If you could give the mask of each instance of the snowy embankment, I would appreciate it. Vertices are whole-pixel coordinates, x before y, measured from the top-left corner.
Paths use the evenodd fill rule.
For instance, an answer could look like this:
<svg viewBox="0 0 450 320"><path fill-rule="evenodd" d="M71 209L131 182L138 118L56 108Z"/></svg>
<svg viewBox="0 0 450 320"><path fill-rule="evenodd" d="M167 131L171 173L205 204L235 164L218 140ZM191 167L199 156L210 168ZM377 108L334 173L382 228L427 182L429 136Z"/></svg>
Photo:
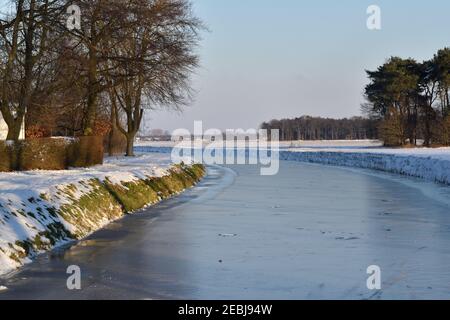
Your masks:
<svg viewBox="0 0 450 320"><path fill-rule="evenodd" d="M173 166L169 155L150 154L128 159L122 158L108 158L103 165L90 168L61 171L40 171L0 173L0 274L4 274L17 268L30 261L35 255L74 240L83 238L128 213L174 195L195 184L204 174L203 166L185 165Z"/></svg>
<svg viewBox="0 0 450 320"><path fill-rule="evenodd" d="M364 148L348 149L337 149L332 148L325 148L316 149L306 148L293 148L286 151L280 151L280 157L282 160L315 163L329 165L378 170L398 174L419 178L444 184L450 185L450 148L428 149L421 148L413 149Z"/></svg>

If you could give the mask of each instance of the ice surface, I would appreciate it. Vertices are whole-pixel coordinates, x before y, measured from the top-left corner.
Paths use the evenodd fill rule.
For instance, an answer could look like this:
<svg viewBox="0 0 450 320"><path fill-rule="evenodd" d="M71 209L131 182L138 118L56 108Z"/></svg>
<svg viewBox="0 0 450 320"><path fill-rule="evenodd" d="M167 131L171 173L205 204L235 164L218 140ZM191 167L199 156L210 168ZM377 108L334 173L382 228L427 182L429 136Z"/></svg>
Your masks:
<svg viewBox="0 0 450 320"><path fill-rule="evenodd" d="M237 166L226 169L216 168L210 169L209 175L200 185L179 197L110 225L62 254L42 257L4 285L10 288L1 297L11 298L108 299L365 299L448 299L450 295L450 206L448 201L441 201L428 196L420 187L424 182L395 175L294 162L282 162L279 175L271 177L260 176L258 168L250 166ZM80 265L86 278L94 284L79 292L68 292L64 286L66 278L65 269L70 264ZM376 265L381 267L382 291L372 291L367 288L367 266ZM431 191L449 194L449 188L430 183L428 187Z"/></svg>

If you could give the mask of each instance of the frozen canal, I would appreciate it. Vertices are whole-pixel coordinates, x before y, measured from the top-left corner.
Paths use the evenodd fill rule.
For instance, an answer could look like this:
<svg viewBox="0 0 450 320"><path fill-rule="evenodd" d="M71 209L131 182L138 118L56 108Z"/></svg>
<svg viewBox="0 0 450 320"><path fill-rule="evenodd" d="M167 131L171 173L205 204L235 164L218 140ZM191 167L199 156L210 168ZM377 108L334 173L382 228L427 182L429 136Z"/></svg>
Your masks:
<svg viewBox="0 0 450 320"><path fill-rule="evenodd" d="M210 168L209 176L196 188L177 198L112 224L72 247L42 256L36 261L8 279L0 279L0 284L10 288L0 294L0 299L18 298L95 299L109 298L154 299L394 299L450 298L450 207L449 188L381 174L283 161L279 174L272 177L260 177L258 168L243 166L228 168ZM82 291L68 291L66 287L66 270L69 265L79 265L82 271ZM371 265L379 265L382 271L382 290L371 291L366 288L366 268Z"/></svg>

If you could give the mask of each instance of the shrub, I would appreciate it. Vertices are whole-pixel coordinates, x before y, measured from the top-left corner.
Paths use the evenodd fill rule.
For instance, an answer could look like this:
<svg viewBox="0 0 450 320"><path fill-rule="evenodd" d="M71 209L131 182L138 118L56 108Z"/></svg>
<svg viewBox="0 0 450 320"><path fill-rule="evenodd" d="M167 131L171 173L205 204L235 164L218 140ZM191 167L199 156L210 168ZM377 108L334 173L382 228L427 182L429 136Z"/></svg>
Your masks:
<svg viewBox="0 0 450 320"><path fill-rule="evenodd" d="M87 167L96 165L103 164L104 152L103 141L103 137L99 136L92 136L88 137L77 137L70 145L67 151L67 161L66 165L69 167Z"/></svg>
<svg viewBox="0 0 450 320"><path fill-rule="evenodd" d="M19 170L23 171L28 170L62 170L71 167L87 167L103 163L103 137L80 137L75 139L57 138L45 138L24 140L16 143L10 142L0 142L0 171L5 172Z"/></svg>
<svg viewBox="0 0 450 320"><path fill-rule="evenodd" d="M110 132L112 127L110 121L97 119L95 122L94 127L94 135L97 136L103 136L101 137L107 136Z"/></svg>
<svg viewBox="0 0 450 320"><path fill-rule="evenodd" d="M63 139L43 138L41 139L33 139L21 141L18 148L19 160L19 168L24 171L31 170L64 170L66 167L66 153L68 142Z"/></svg>
<svg viewBox="0 0 450 320"><path fill-rule="evenodd" d="M26 128L26 139L35 139L40 138L49 137L51 136L49 130L46 128L42 126L36 125L31 125Z"/></svg>
<svg viewBox="0 0 450 320"><path fill-rule="evenodd" d="M113 132L108 135L104 137L104 141L105 151L106 151L112 155L122 155L126 153L126 149L127 145L126 137L118 130L114 130Z"/></svg>
<svg viewBox="0 0 450 320"><path fill-rule="evenodd" d="M436 146L446 146L450 145L450 116L438 120L436 124L433 127L433 144Z"/></svg>
<svg viewBox="0 0 450 320"><path fill-rule="evenodd" d="M4 142L0 141L0 172L7 172L12 170L12 162L16 162L11 159L14 154L12 151L12 146Z"/></svg>

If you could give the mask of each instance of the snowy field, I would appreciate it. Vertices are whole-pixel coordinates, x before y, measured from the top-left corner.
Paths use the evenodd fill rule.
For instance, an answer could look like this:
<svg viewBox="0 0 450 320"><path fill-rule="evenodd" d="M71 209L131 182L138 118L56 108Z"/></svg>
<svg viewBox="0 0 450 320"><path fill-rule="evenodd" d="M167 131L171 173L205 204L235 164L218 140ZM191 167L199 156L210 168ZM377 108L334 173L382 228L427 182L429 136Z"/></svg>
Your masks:
<svg viewBox="0 0 450 320"><path fill-rule="evenodd" d="M135 158L129 159L122 157L107 158L104 165L85 169L78 169L62 171L39 171L0 173L0 275L19 267L22 262L29 262L28 257L21 262L12 260L10 256L20 250L15 243L29 239L34 239L40 234L47 231L49 224L60 223L71 232L77 228L60 217L52 214L62 206L82 197L92 191L92 187L89 181L96 179L103 181L107 179L114 184L134 181L151 176L160 177L166 175L172 163L168 154L152 154L148 155L141 155ZM111 221L106 219L101 221L92 221L98 227L102 227ZM67 188L77 191L68 196L64 193Z"/></svg>
<svg viewBox="0 0 450 320"><path fill-rule="evenodd" d="M375 140L343 140L327 141L280 141L280 148L292 148L296 147L301 148L307 147L308 148L373 148L378 148L382 147L382 142ZM169 141L149 141L141 140L136 143L136 146L141 147L149 147L172 148L181 144L179 142ZM185 146L191 145L187 142L180 145ZM203 141L204 145L208 144L208 141Z"/></svg>
<svg viewBox="0 0 450 320"><path fill-rule="evenodd" d="M383 148L381 141L365 140L359 140L355 141L302 141L280 142L280 160L295 161L347 167L378 170L398 174L419 178L429 181L450 185L450 148L411 148L405 149ZM136 145L138 150L144 152L157 152L170 153L172 149L176 144L172 142L141 142ZM184 143L183 148L188 146Z"/></svg>

